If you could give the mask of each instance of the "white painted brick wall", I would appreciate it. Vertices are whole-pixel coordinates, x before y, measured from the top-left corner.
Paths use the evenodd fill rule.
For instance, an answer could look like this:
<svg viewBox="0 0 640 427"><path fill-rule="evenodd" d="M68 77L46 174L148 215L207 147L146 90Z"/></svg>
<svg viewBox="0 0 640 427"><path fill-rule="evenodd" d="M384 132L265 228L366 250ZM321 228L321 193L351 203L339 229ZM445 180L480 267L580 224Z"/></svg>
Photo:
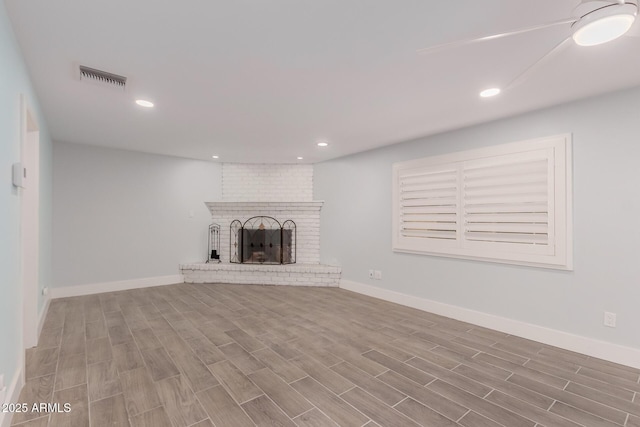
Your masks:
<svg viewBox="0 0 640 427"><path fill-rule="evenodd" d="M277 201L281 202L300 201L313 201L313 165L281 164L257 164L223 163L222 178L222 193L224 201L245 201L262 202Z"/></svg>
<svg viewBox="0 0 640 427"><path fill-rule="evenodd" d="M296 264L319 264L320 254L320 212L323 202L313 202L313 165L292 165L223 163L222 179L223 201L206 203L212 214L212 221L221 225L220 240L220 252L222 264L229 263L230 257L230 225L233 220L245 221L253 216L270 216L282 223L287 220L296 222L296 244ZM228 276L229 283L235 283L237 279L244 283L255 283L255 277L252 281L237 275ZM263 280L274 280L287 281L292 280L278 274L271 278L267 277ZM219 272L221 278L227 273ZM205 279L194 277L201 281Z"/></svg>

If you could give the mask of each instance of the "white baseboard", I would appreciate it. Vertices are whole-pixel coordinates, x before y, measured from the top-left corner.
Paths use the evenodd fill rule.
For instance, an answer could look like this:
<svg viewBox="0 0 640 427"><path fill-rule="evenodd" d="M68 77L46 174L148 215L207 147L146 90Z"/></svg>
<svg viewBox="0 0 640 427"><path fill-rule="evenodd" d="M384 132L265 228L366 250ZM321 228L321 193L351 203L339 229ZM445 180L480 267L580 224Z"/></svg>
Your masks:
<svg viewBox="0 0 640 427"><path fill-rule="evenodd" d="M133 289L167 285L180 283L184 283L184 277L181 275L172 275L168 276L162 276L101 283L54 288L50 289L51 299L88 295Z"/></svg>
<svg viewBox="0 0 640 427"><path fill-rule="evenodd" d="M640 368L640 349L615 344L540 326L520 321L426 299L343 279L340 284L341 288L347 290L447 317L466 322L557 347L636 368Z"/></svg>
<svg viewBox="0 0 640 427"><path fill-rule="evenodd" d="M24 385L24 359L22 359L19 364L19 370L15 373L11 383L7 389L5 400L5 402L0 402L1 403L18 403L19 396L22 389ZM0 427L9 427L11 423L12 417L12 413L8 412L4 412L0 411Z"/></svg>

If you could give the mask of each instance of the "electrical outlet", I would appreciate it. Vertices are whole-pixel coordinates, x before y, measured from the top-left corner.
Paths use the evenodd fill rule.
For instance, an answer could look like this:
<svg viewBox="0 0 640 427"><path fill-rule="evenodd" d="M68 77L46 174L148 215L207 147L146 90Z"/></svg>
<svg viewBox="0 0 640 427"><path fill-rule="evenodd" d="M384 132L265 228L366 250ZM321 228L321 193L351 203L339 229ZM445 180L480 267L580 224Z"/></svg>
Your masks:
<svg viewBox="0 0 640 427"><path fill-rule="evenodd" d="M374 279L374 270L369 270L369 279Z"/></svg>
<svg viewBox="0 0 640 427"><path fill-rule="evenodd" d="M382 274L381 271L377 270L375 270L374 273L374 279L379 280L383 279L382 278Z"/></svg>
<svg viewBox="0 0 640 427"><path fill-rule="evenodd" d="M616 326L616 313L606 312L604 312L604 324L605 326L615 328Z"/></svg>

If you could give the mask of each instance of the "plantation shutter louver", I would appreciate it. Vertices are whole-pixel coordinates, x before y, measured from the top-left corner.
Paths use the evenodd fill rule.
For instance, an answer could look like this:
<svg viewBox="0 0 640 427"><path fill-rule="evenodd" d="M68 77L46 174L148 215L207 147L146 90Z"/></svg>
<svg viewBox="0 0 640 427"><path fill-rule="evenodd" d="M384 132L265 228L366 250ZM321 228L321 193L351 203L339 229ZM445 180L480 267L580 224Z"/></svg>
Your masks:
<svg viewBox="0 0 640 427"><path fill-rule="evenodd" d="M473 259L554 268L571 269L571 155L569 134L509 144L397 163L393 165L393 208L392 237L394 251Z"/></svg>

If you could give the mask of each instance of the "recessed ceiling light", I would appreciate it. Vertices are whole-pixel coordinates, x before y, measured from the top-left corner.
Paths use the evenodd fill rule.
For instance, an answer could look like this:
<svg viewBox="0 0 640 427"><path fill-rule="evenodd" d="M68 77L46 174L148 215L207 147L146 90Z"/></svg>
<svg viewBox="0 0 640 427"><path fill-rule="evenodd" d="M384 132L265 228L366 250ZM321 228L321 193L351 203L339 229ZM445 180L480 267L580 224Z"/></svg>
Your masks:
<svg viewBox="0 0 640 427"><path fill-rule="evenodd" d="M593 46L609 42L616 39L626 33L635 21L637 11L637 7L633 4L617 4L599 9L587 15L578 21L574 26L574 32L572 36L577 45L584 46Z"/></svg>
<svg viewBox="0 0 640 427"><path fill-rule="evenodd" d="M135 101L137 105L148 108L154 107L154 105L152 102L145 100L139 99Z"/></svg>
<svg viewBox="0 0 640 427"><path fill-rule="evenodd" d="M220 157L217 155L212 155L213 160L214 159L218 159Z"/></svg>
<svg viewBox="0 0 640 427"><path fill-rule="evenodd" d="M298 155L297 160L303 160L303 157L299 156Z"/></svg>
<svg viewBox="0 0 640 427"><path fill-rule="evenodd" d="M480 96L484 98L492 97L497 95L500 94L501 90L502 89L496 88L489 88L480 92Z"/></svg>
<svg viewBox="0 0 640 427"><path fill-rule="evenodd" d="M329 145L328 142L324 141L319 141L321 142L317 142L317 146L322 147L327 147Z"/></svg>

